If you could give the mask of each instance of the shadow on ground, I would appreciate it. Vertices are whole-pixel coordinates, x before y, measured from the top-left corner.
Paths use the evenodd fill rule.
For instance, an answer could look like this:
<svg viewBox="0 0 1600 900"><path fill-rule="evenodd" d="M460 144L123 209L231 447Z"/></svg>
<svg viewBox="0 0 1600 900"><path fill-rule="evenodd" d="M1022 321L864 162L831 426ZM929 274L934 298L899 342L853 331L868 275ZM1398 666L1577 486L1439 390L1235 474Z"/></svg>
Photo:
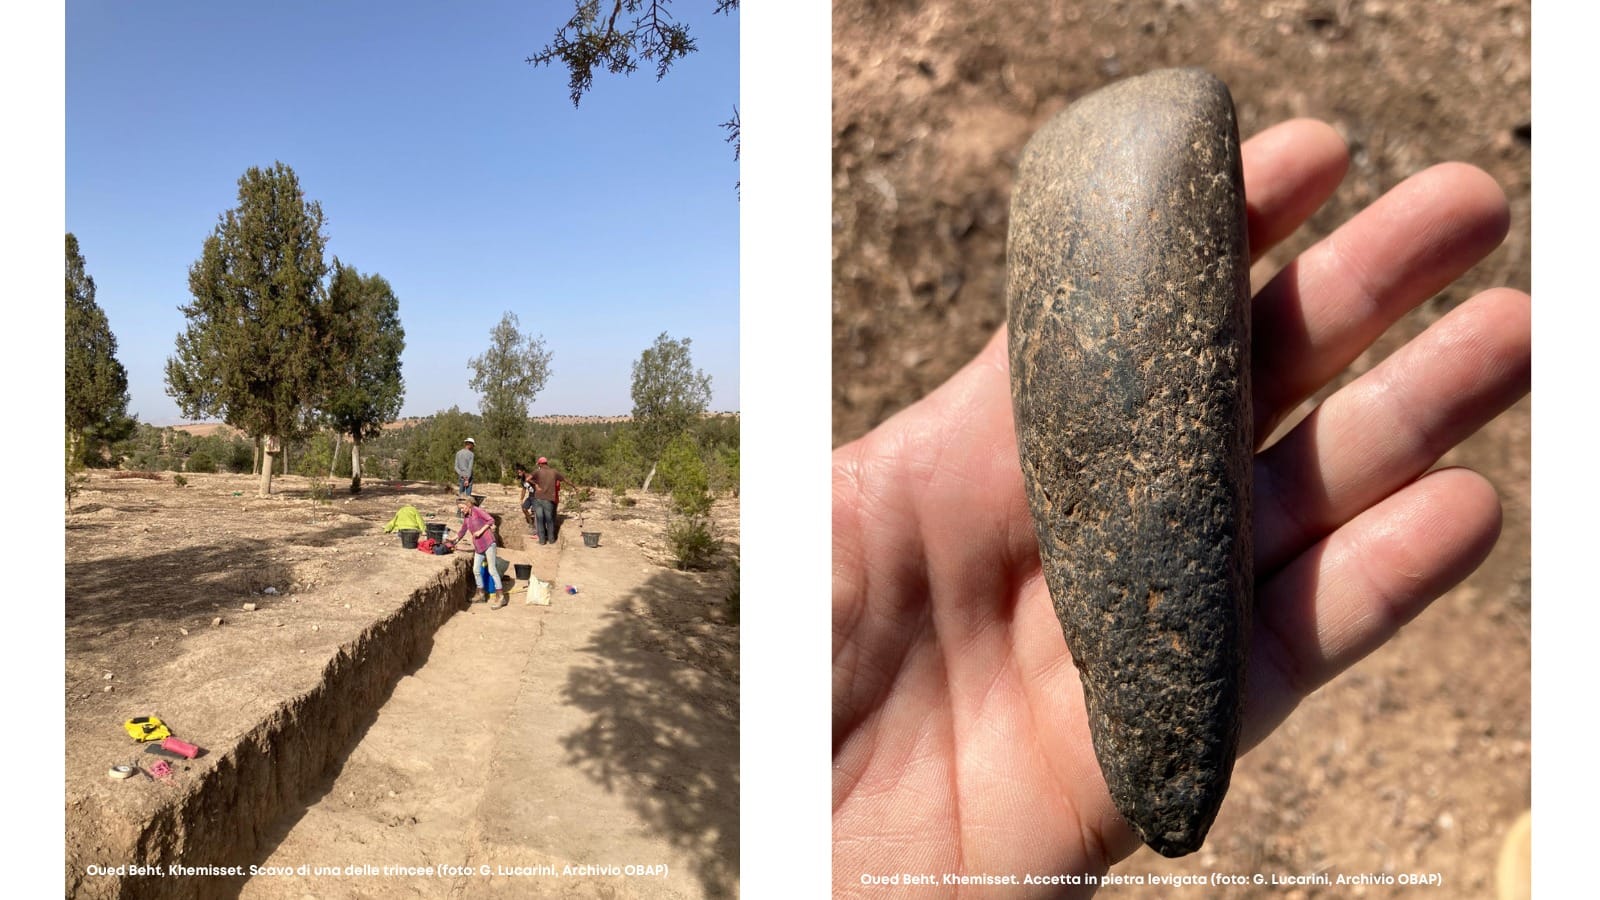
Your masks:
<svg viewBox="0 0 1600 900"><path fill-rule="evenodd" d="M325 542L372 532L371 523L353 521L322 528L305 527L305 540L297 541L297 535L285 534L276 540L216 541L155 551L106 557L88 565L68 565L66 611L73 634L87 637L138 621L175 621L212 611L220 593L257 593L270 586L280 596L290 589L291 569L281 562L286 544ZM68 526L78 528L95 527L91 524Z"/></svg>
<svg viewBox="0 0 1600 900"><path fill-rule="evenodd" d="M431 633L423 641L415 657L393 677L387 680L374 702L366 705L360 719L354 724L352 736L344 742L335 759L316 781L299 796L290 809L269 825L256 831L254 848L249 854L249 866L264 867L281 844L313 808L324 800L333 790L350 759L378 718L380 712L402 679L415 676L430 659L435 640ZM250 878L242 875L237 877L216 878L210 886L218 900L234 900L242 893ZM465 593L464 585L457 593Z"/></svg>
<svg viewBox="0 0 1600 900"><path fill-rule="evenodd" d="M695 860L696 873L711 898L737 894L739 847L738 629L697 620L714 579L661 571L613 606L607 621L584 650L599 658L595 663L571 669L563 699L593 715L590 725L562 738L570 762L609 791L623 795L645 823Z"/></svg>

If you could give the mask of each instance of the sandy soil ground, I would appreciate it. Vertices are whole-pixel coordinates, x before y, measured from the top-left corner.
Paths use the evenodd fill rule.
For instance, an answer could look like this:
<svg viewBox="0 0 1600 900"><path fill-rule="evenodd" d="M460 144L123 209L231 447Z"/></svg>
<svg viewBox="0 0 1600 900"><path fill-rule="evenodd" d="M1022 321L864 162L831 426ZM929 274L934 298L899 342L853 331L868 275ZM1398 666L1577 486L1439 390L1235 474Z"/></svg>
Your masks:
<svg viewBox="0 0 1600 900"><path fill-rule="evenodd" d="M663 570L638 558L649 530L636 521L606 523L601 547L591 549L574 540L507 554L558 588L550 606L531 605L523 592L503 610L476 603L440 628L426 662L405 676L341 766L259 866L274 871L310 867L311 875L260 875L243 887L242 898L359 897L731 897L737 893L738 820L737 649L721 620L722 604L704 601L718 579ZM384 865L434 869L434 875L385 875Z"/></svg>
<svg viewBox="0 0 1600 900"><path fill-rule="evenodd" d="M441 627L390 693L348 698L351 738L332 771L308 778L287 816L256 838L258 863L290 857L323 864L544 863L665 865L666 877L517 880L502 896L732 896L738 885L738 630L725 605L730 572L682 573L668 567L665 504L649 496L631 508L612 507L603 493L585 514L583 530L601 532L599 548L584 547L578 518L567 518L557 546L506 550L507 563L525 562L559 589L550 607L529 605L521 592L505 610L465 605ZM190 475L188 486L95 474L67 516L67 728L68 886L90 896L96 885L71 870L87 861L116 864L143 824L211 775L221 753L323 678L331 657L424 581L454 573L460 559L407 551L380 528L404 504L452 525L450 492L428 484L373 484L357 498L336 491L328 504L312 501L305 478L276 478L273 498L258 498L253 477ZM107 780L107 766L136 759L137 749L121 731L125 718L157 714L180 736L213 752L178 766L174 784ZM494 884L433 879L423 886L380 877L316 886L221 880L200 896L462 896ZM712 512L727 555L737 555L738 501L722 500ZM485 508L514 513L516 495L489 487ZM501 525L510 545L522 527L520 519Z"/></svg>
<svg viewBox="0 0 1600 900"><path fill-rule="evenodd" d="M1004 250L1012 166L1030 133L1071 100L1118 77L1166 66L1204 65L1230 84L1245 137L1292 116L1314 116L1332 123L1351 145L1352 165L1335 199L1255 268L1257 284L1402 179L1438 161L1465 160L1493 174L1509 196L1513 225L1504 245L1467 275L1399 322L1316 400L1365 371L1469 296L1494 285L1529 290L1530 60L1528 0L1468 0L1431 4L1346 0L1121 0L1103 3L998 0L992 3L835 1L834 14L833 436L836 445L855 438L939 384L974 355L1004 318ZM1141 852L1114 872L1441 872L1450 897L1492 897L1496 848L1530 798L1529 402L1525 399L1443 460L1482 471L1498 486L1506 513L1502 541L1479 571L1351 673L1311 698L1279 733L1239 763L1231 793L1204 850L1178 862ZM1343 897L1341 890L1311 886L1231 888L1227 896ZM1102 896L1171 897L1170 887L1107 888ZM1396 886L1349 892L1374 897L1415 891Z"/></svg>

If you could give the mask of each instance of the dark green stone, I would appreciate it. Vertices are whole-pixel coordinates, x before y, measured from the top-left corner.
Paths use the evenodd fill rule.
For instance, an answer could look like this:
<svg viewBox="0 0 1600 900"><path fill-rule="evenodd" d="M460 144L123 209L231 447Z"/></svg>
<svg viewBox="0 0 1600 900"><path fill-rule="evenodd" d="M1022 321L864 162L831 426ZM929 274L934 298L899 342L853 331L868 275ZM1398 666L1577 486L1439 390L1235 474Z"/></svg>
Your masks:
<svg viewBox="0 0 1600 900"><path fill-rule="evenodd" d="M1012 203L1008 252L1009 345L1015 418L1022 464L1047 584L1083 683L1096 753L1118 809L1149 846L1170 857L1199 848L1227 791L1239 739L1252 600L1249 260L1239 143L1231 97L1222 82L1200 70L1166 70L1121 81L1077 101L1045 125L1029 142L1019 163Z"/></svg>

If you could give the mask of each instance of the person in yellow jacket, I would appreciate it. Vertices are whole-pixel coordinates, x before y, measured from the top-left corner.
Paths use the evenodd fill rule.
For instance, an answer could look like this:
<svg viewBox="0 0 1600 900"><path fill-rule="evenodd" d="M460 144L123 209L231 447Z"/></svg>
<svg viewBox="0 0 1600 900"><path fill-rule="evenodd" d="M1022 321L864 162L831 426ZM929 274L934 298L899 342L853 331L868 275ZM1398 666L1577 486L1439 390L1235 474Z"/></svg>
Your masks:
<svg viewBox="0 0 1600 900"><path fill-rule="evenodd" d="M415 507L408 505L402 507L390 521L384 526L383 531L387 533L407 529L421 532L426 530L426 524L422 516Z"/></svg>

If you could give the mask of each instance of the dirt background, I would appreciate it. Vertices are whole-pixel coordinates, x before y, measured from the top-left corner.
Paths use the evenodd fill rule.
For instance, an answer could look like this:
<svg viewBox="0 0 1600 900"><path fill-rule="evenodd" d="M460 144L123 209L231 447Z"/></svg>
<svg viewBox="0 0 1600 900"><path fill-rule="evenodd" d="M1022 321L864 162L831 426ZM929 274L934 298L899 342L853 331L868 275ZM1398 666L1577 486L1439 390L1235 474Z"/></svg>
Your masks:
<svg viewBox="0 0 1600 900"><path fill-rule="evenodd" d="M158 852L160 827L148 827L216 774L232 775L241 750L327 678L331 660L342 651L358 662L384 655L386 621L422 586L453 574L463 554L436 557L400 547L398 535L380 530L403 504L455 529L453 490L425 483L372 482L354 498L337 481L328 501L315 500L305 477L277 476L272 497L259 498L254 475L187 475L188 485L93 473L66 515L66 778L68 895L100 896L112 883L82 876L83 865L139 862L129 847ZM551 674L528 689L565 714L570 731L560 767L539 759L543 791L595 809L589 793L638 811L629 833L591 830L561 845L562 859L581 862L656 844L669 849L693 888L660 896L722 896L738 892L738 627L726 603L738 549L738 499L718 499L711 517L724 554L712 572L684 573L671 568L667 501L648 495L625 509L598 491L580 520L565 497L558 546L522 545L516 492L490 485L484 507L513 517L502 522L502 559L531 564L538 578L576 580L588 619L574 632L567 623L576 600L559 593L550 607L527 605L527 593L512 593L510 608L463 607L439 631L465 631L469 644L443 653L433 634L421 637L424 652L405 669L407 684L442 664L490 681L482 690L460 677L429 706L414 707L402 718L452 728L453 717L478 715L488 741L508 716L490 689L502 680L505 655L528 647L506 643L514 622L532 641L550 627L569 627L568 644L540 646ZM305 780L280 823L259 833L260 861L322 800L339 769L356 782L370 770L349 765L352 755L389 767L414 765L438 740L413 727L361 751L381 707L393 701L386 687L339 699L348 712L337 726L352 742L334 750L335 771ZM390 813L432 824L444 819L446 791L431 805L421 784L400 798L386 789L318 835L316 816L295 830L295 840L323 847L336 835L387 835L392 862L410 865L437 849L421 832L391 831ZM174 785L107 779L110 764L153 761L123 734L122 721L150 713L161 717L177 735L208 750L200 759L178 763ZM484 618L501 645L480 644L467 621ZM417 896L397 886L366 886L363 897ZM242 885L216 882L199 896L236 896ZM180 822L175 831L230 828L227 821ZM601 532L599 550L583 547L582 530ZM502 816L497 822L537 836L536 827ZM527 773L502 765L505 778L518 779ZM189 865L225 863L189 856Z"/></svg>
<svg viewBox="0 0 1600 900"><path fill-rule="evenodd" d="M1350 168L1334 199L1252 271L1256 285L1401 180L1439 161L1464 160L1495 176L1511 200L1512 226L1504 245L1464 277L1399 322L1314 401L1356 377L1468 297L1491 286L1530 287L1531 68L1528 0L1457 0L1415 5L1387 0L1124 0L1120 2L837 0L833 6L833 441L849 442L938 385L972 357L1004 319L1004 250L1012 169L1030 133L1072 100L1117 78L1167 66L1203 66L1231 86L1243 137L1288 118L1311 115L1335 125L1351 147ZM1280 732L1239 763L1232 790L1203 851L1174 862L1144 850L1113 871L1188 873L1440 872L1449 897L1493 897L1495 860L1503 835L1530 801L1529 400L1524 400L1444 459L1486 474L1499 488L1506 515L1501 543L1475 575L1408 626L1397 639L1305 703ZM1416 888L1232 888L1228 896L1391 896ZM1117 887L1101 896L1158 897L1171 888Z"/></svg>

